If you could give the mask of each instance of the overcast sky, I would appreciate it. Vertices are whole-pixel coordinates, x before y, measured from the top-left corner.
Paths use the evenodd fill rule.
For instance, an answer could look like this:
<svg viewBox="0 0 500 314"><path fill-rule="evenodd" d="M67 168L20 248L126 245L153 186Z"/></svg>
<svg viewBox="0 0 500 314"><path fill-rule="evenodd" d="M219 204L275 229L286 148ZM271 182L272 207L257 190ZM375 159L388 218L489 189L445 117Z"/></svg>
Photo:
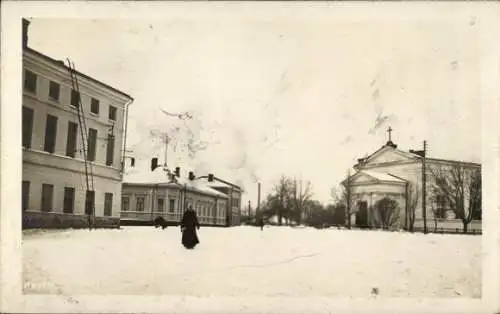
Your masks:
<svg viewBox="0 0 500 314"><path fill-rule="evenodd" d="M130 110L127 146L139 158L148 160L156 154L163 156L163 148L150 134L150 130L173 132L175 127L182 127L176 136L177 146L172 142L168 157L170 167L180 166L187 171L194 169L199 176L211 172L225 179L242 184L248 192L245 198L255 204L257 181L261 181L264 195L282 173L312 181L315 197L324 202L329 200L330 187L338 185L357 158L373 152L387 141L386 127L392 125L394 142L403 150L422 148L422 140L427 140L431 156L480 162L481 155L480 51L478 21L473 16L443 21L394 21L376 22L362 19L350 21L315 17L288 18L284 14L272 20L259 18L258 13L252 18L239 19L236 10L233 14L200 20L186 15L173 18L142 20L32 20L29 36L30 47L57 59L71 58L79 70L132 95L135 99ZM161 109L174 113L188 111L194 116L186 126L194 133L195 146L204 146L191 157L180 149L186 146L187 131L179 119L162 114Z"/></svg>

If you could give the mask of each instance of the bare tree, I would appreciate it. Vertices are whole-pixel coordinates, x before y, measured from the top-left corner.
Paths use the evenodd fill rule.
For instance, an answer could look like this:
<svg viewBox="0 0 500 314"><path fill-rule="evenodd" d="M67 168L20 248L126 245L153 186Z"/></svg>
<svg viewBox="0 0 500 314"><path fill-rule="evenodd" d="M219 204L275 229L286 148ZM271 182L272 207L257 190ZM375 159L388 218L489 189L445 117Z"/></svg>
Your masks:
<svg viewBox="0 0 500 314"><path fill-rule="evenodd" d="M377 225L384 229L388 229L392 227L398 223L400 218L398 205L396 201L387 197L383 198L375 203L375 207L376 215L374 215L374 219Z"/></svg>
<svg viewBox="0 0 500 314"><path fill-rule="evenodd" d="M336 197L340 197L341 201L342 199L345 204L346 208L345 214L346 214L345 220L346 218L346 224L349 229L351 229L351 222L352 190L351 173L350 168L348 171L346 180L343 181L341 185L343 189L339 196L338 194Z"/></svg>
<svg viewBox="0 0 500 314"><path fill-rule="evenodd" d="M408 183L407 198L408 196L407 202L408 214L407 212L408 218L408 229L411 233L412 232L414 231L414 227L416 215L416 210L418 203L419 200L421 196L421 191L419 187L415 184Z"/></svg>
<svg viewBox="0 0 500 314"><path fill-rule="evenodd" d="M302 217L305 211L307 202L311 199L312 195L312 186L310 181L306 181L304 185L303 180L294 180L294 181L291 216L299 225L302 221Z"/></svg>
<svg viewBox="0 0 500 314"><path fill-rule="evenodd" d="M291 197L294 190L293 184L292 180L284 175L282 175L279 181L273 188L275 193L277 197L278 203L275 209L278 220L278 225L282 225L282 222L285 214L288 216L291 203Z"/></svg>
<svg viewBox="0 0 500 314"><path fill-rule="evenodd" d="M477 168L466 167L463 164L456 163L446 166L442 165L438 166L430 167L430 171L434 179L432 187L432 191L434 198L442 197L446 202L450 209L454 212L456 217L462 221L463 225L463 232L467 233L468 226L477 212L481 210L481 192L482 188L481 179L481 170Z"/></svg>

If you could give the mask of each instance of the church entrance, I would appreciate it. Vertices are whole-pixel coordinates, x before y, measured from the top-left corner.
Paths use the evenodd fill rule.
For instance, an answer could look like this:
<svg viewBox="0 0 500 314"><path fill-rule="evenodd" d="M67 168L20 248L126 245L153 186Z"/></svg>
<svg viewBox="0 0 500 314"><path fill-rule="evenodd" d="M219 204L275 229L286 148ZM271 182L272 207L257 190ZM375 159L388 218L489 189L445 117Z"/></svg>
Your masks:
<svg viewBox="0 0 500 314"><path fill-rule="evenodd" d="M369 228L368 217L368 209L367 202L365 201L360 201L356 204L358 205L358 210L356 213L356 226L360 228Z"/></svg>

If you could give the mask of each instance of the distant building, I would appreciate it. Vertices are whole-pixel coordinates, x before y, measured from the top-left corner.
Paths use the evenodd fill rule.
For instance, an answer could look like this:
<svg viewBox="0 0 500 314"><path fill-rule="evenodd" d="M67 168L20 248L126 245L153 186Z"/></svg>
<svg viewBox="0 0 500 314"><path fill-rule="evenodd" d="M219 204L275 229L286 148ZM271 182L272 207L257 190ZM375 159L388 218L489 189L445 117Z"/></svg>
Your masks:
<svg viewBox="0 0 500 314"><path fill-rule="evenodd" d="M225 226L236 225L235 221L239 221L238 217L241 193L241 189L235 185L221 180L211 175L196 178L192 172L186 177L181 176L179 167L173 173L165 167L158 165L158 159L153 157L150 169L138 169L132 166L123 179L122 196L121 223L125 225L149 224L157 217L162 217L171 225L178 225L185 210L191 206L196 212L202 225L217 226Z"/></svg>
<svg viewBox="0 0 500 314"><path fill-rule="evenodd" d="M122 147L124 146L128 105L134 101L132 97L95 79L77 71L73 72L77 78L79 87L75 90L70 70L62 61L55 60L28 47L27 42L28 21L23 19L23 81L22 136L23 158L22 194L23 228L52 227L88 227L89 223L96 227L119 227L122 169ZM87 190L85 164L87 164L90 185ZM85 141L88 145L83 145L82 130L86 133ZM87 152L87 163L84 160L83 150ZM85 114L78 119L79 112Z"/></svg>
<svg viewBox="0 0 500 314"><path fill-rule="evenodd" d="M451 169L457 166L466 171L481 171L481 165L476 163L427 157L423 150L413 150L405 151L398 149L396 144L391 141L391 129L389 128L389 141L376 151L367 157L358 159L358 163L353 168L357 171L342 183L346 188L349 184L351 188L351 223L354 225L374 227L380 219L374 209L376 202L386 197L397 202L399 211L399 219L391 228L406 228L410 225L411 213L414 212L414 229L422 229L424 224L423 197L423 162L425 156L426 172L425 181L426 207L426 224L429 230L436 228L457 229L463 229L462 222L454 217L453 212L444 195L440 195L433 191L436 182L431 170L442 169L446 175L451 175ZM481 230L481 220L474 219L469 229Z"/></svg>

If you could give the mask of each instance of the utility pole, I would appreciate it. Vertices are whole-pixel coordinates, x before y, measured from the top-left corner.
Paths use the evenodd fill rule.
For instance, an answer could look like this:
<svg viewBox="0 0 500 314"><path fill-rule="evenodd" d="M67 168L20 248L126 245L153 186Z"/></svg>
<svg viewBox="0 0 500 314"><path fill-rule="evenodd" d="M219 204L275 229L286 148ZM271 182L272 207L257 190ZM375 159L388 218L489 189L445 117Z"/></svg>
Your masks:
<svg viewBox="0 0 500 314"><path fill-rule="evenodd" d="M262 183L258 182L258 186L257 203L256 215L257 217L260 213L261 194L261 184Z"/></svg>
<svg viewBox="0 0 500 314"><path fill-rule="evenodd" d="M167 160L168 150L169 138L168 133L166 133L164 134L165 138L164 137L165 143L164 162L164 166L166 169L167 165Z"/></svg>
<svg viewBox="0 0 500 314"><path fill-rule="evenodd" d="M422 207L424 226L424 234L428 233L427 232L427 222L426 201L426 156L427 144L425 140L423 142L423 150L422 171Z"/></svg>
<svg viewBox="0 0 500 314"><path fill-rule="evenodd" d="M351 186L350 179L351 181L350 174L350 169L348 170L347 183L347 223L348 229L351 229Z"/></svg>

